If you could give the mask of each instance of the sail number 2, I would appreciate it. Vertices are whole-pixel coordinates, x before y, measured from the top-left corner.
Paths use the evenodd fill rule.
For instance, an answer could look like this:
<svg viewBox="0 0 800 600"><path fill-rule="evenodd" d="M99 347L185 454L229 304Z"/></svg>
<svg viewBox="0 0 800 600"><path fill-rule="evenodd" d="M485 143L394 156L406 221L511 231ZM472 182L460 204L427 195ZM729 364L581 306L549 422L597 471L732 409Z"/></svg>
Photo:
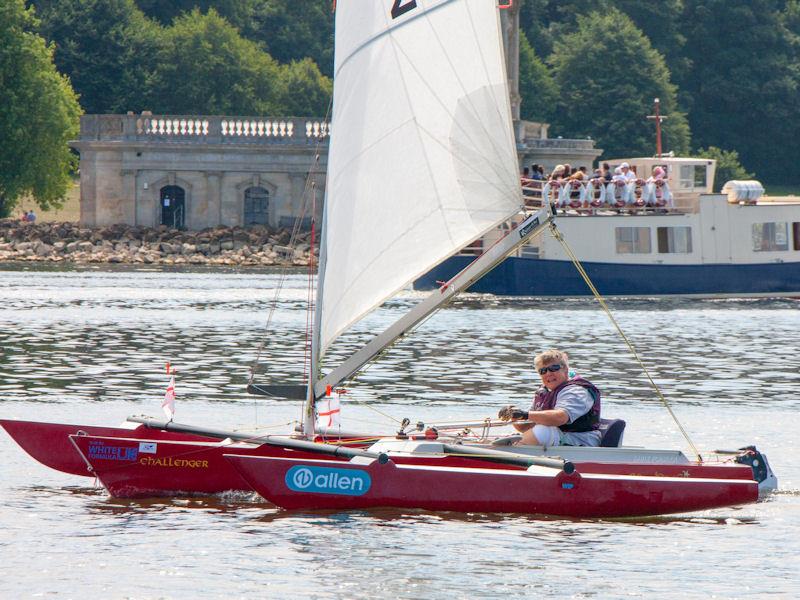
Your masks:
<svg viewBox="0 0 800 600"><path fill-rule="evenodd" d="M416 8L417 8L417 4L416 0L406 0L404 3L403 0L395 0L391 9L391 15L392 19L395 19Z"/></svg>

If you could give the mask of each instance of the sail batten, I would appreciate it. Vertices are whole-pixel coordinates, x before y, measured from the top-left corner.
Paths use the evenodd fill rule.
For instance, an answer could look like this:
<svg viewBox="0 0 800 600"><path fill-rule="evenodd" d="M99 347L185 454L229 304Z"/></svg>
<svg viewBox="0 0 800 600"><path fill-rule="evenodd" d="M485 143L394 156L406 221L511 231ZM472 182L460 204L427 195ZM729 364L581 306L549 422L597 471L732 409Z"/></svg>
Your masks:
<svg viewBox="0 0 800 600"><path fill-rule="evenodd" d="M329 154L326 206L325 279L319 304L321 353L357 320L419 276L516 212L520 204L516 155L497 7L494 2L483 0L420 0L392 20L393 0L376 0L369 2L340 2L336 14L336 56L332 131Z"/></svg>

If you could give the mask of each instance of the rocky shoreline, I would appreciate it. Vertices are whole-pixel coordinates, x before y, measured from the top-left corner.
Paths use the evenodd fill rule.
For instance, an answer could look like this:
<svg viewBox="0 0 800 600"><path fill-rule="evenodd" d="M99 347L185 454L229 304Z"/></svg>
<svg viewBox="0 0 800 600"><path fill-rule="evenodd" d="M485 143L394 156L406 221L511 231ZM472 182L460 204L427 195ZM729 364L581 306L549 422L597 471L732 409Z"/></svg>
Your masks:
<svg viewBox="0 0 800 600"><path fill-rule="evenodd" d="M124 225L91 228L68 222L30 223L8 219L0 221L0 261L22 261L71 264L110 263L160 265L280 266L305 266L309 263L310 232L300 232L291 246L291 230L275 229L259 225L245 228L220 226L192 232L172 229L162 226L154 228Z"/></svg>

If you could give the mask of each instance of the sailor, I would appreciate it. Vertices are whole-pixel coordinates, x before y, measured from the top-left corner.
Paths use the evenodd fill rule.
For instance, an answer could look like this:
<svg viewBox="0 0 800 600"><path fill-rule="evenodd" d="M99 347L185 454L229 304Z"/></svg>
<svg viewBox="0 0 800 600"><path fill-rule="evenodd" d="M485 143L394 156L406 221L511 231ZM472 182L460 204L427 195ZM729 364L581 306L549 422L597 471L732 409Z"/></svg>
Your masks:
<svg viewBox="0 0 800 600"><path fill-rule="evenodd" d="M589 381L579 376L570 377L568 354L558 350L548 350L535 357L534 364L541 378L543 386L536 392L532 406L526 411L511 406L503 408L498 414L501 420L527 421L531 423L521 424L513 423L514 428L523 433L520 444L541 445L548 447L560 445L583 446L599 446L601 439L599 428L601 403L599 390Z"/></svg>

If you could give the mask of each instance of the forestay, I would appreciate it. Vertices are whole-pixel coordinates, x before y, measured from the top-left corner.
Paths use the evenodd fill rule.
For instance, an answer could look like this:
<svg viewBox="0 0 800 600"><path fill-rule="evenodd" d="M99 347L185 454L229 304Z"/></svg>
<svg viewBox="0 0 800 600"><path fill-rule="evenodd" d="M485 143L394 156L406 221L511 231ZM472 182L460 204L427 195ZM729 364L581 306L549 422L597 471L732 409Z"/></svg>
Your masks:
<svg viewBox="0 0 800 600"><path fill-rule="evenodd" d="M520 208L516 155L496 1L479 0L342 0L337 5L335 71L332 136L329 156L319 323L321 353L355 321L432 267L513 214Z"/></svg>

